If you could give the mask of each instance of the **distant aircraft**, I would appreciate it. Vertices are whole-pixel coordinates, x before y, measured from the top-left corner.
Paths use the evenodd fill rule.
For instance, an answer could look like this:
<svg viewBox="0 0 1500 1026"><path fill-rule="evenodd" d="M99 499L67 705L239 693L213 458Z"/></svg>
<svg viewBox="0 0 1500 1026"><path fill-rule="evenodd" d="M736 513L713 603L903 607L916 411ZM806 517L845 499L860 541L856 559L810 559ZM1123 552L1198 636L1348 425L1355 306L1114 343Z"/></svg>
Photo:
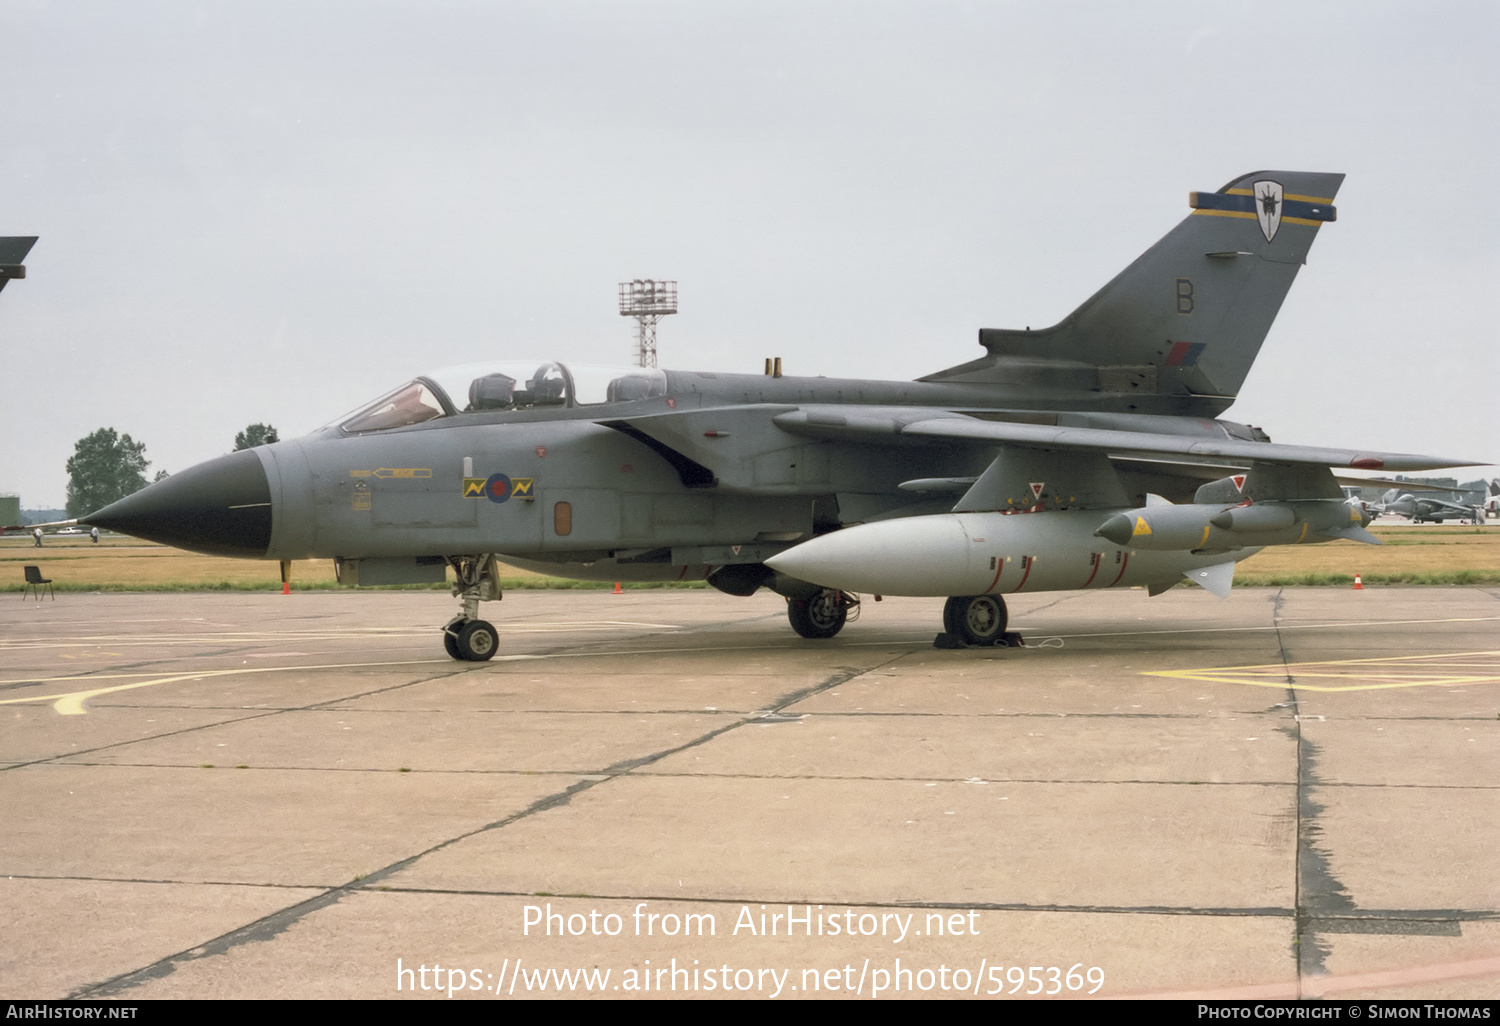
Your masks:
<svg viewBox="0 0 1500 1026"><path fill-rule="evenodd" d="M1483 518L1485 511L1483 507L1428 497L1418 497L1409 492L1403 492L1398 489L1390 489L1383 495L1381 504L1375 506L1376 512L1409 518L1415 523L1433 522L1440 523L1450 518L1478 524ZM1494 487L1492 483L1492 500Z"/></svg>
<svg viewBox="0 0 1500 1026"><path fill-rule="evenodd" d="M22 262L39 237L0 237L0 291L4 288L8 281L14 279L22 279L26 277L26 268Z"/></svg>
<svg viewBox="0 0 1500 1026"><path fill-rule="evenodd" d="M860 593L946 597L944 629L959 644L992 644L1006 635L1005 594L1142 586L1157 595L1185 577L1224 597L1237 562L1265 546L1349 539L1372 543L1367 514L1345 502L1332 467L1397 472L1465 465L1473 461L1271 443L1259 429L1216 419L1232 403L1321 225L1333 221L1341 174L1264 171L1239 177L1216 192L1191 193L1185 220L1059 324L1041 330L980 330L984 356L911 382L629 369L610 373L556 362L468 366L421 376L305 437L236 452L173 475L78 521L201 552L266 559L333 558L342 583L364 585L443 581L451 567L461 608L441 631L453 658L487 660L499 647L496 629L477 615L480 601L501 598L497 560L559 576L601 581L702 579L728 594L747 596L766 586L787 599L790 624L803 637L830 638L843 627Z"/></svg>
<svg viewBox="0 0 1500 1026"><path fill-rule="evenodd" d="M39 237L0 237L0 291L10 280L26 278L26 269L22 262ZM0 536L8 529L18 529L23 525L0 525Z"/></svg>
<svg viewBox="0 0 1500 1026"><path fill-rule="evenodd" d="M1483 508L1487 517L1500 517L1500 478L1490 480L1488 492Z"/></svg>

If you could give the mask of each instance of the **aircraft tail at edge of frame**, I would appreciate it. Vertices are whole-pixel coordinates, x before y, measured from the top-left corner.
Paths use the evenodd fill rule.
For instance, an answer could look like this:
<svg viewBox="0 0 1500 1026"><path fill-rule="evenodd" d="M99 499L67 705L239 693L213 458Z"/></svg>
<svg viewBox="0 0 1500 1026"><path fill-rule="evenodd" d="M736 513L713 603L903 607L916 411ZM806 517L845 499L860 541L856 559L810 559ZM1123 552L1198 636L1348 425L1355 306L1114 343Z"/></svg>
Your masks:
<svg viewBox="0 0 1500 1026"><path fill-rule="evenodd" d="M22 262L39 237L26 236L24 237L0 237L0 289L3 289L9 280L25 277L25 269Z"/></svg>
<svg viewBox="0 0 1500 1026"><path fill-rule="evenodd" d="M1098 392L1205 397L1204 409L1225 407L1238 392L1322 224L1336 219L1333 201L1345 175L1334 173L1262 171L1240 176L1214 192L1189 193L1190 215L1056 326L1037 330L980 329L979 338L990 357L929 376L926 380L1002 380L1008 364L1035 368L1038 364L1098 369Z"/></svg>

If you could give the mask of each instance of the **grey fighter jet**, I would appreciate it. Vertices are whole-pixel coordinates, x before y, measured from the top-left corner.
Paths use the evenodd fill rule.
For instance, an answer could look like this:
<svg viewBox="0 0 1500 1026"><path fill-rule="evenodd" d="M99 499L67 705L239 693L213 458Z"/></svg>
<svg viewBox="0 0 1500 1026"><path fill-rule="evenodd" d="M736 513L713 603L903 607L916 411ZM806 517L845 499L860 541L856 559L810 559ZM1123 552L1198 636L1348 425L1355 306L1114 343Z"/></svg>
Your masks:
<svg viewBox="0 0 1500 1026"><path fill-rule="evenodd" d="M1377 513L1406 517L1416 524L1429 522L1440 523L1450 519L1477 524L1484 518L1485 511L1483 507L1436 498L1429 495L1420 496L1392 488L1383 495L1381 503L1374 508Z"/></svg>
<svg viewBox="0 0 1500 1026"><path fill-rule="evenodd" d="M804 638L828 638L841 630L861 593L946 596L945 633L962 644L989 644L1004 636L1006 593L1146 586L1153 595L1186 578L1226 595L1235 563L1266 545L1349 539L1371 542L1365 513L1345 503L1332 467L1413 471L1466 464L1462 460L1272 443L1259 429L1215 418L1230 406L1321 226L1333 221L1340 174L1265 171L1239 177L1217 191L1189 194L1190 213L1179 225L1059 324L1040 330L980 330L981 357L911 382L629 369L612 372L554 362L460 367L418 377L305 437L234 453L185 470L79 521L201 552L264 559L332 558L342 582L360 586L453 579L460 609L441 631L452 657L482 661L498 650L497 630L479 617L479 602L500 598L497 560L559 576L602 581L704 580L733 596L768 588L787 598L790 624Z"/></svg>

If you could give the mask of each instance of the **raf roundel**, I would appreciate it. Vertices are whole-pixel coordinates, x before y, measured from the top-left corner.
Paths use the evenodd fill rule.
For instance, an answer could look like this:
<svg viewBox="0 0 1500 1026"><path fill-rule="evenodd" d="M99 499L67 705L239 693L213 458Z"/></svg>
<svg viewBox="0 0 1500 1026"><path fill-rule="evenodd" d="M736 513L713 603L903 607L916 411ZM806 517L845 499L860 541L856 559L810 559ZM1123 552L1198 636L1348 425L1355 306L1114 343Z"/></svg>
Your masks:
<svg viewBox="0 0 1500 1026"><path fill-rule="evenodd" d="M498 473L490 476L485 483L485 493L491 502L504 503L511 497L512 491L511 479L507 475Z"/></svg>

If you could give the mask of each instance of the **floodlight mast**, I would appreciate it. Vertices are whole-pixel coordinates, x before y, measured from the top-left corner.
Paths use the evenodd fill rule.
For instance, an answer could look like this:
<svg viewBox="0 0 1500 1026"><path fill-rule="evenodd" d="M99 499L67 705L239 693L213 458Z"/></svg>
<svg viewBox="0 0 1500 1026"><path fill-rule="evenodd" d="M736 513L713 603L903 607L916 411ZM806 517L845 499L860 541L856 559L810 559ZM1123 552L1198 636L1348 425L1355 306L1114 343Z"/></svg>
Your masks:
<svg viewBox="0 0 1500 1026"><path fill-rule="evenodd" d="M619 284L619 311L622 316L634 317L637 321L637 354L639 367L657 367L656 326L661 317L677 313L677 282L646 279L637 279Z"/></svg>

